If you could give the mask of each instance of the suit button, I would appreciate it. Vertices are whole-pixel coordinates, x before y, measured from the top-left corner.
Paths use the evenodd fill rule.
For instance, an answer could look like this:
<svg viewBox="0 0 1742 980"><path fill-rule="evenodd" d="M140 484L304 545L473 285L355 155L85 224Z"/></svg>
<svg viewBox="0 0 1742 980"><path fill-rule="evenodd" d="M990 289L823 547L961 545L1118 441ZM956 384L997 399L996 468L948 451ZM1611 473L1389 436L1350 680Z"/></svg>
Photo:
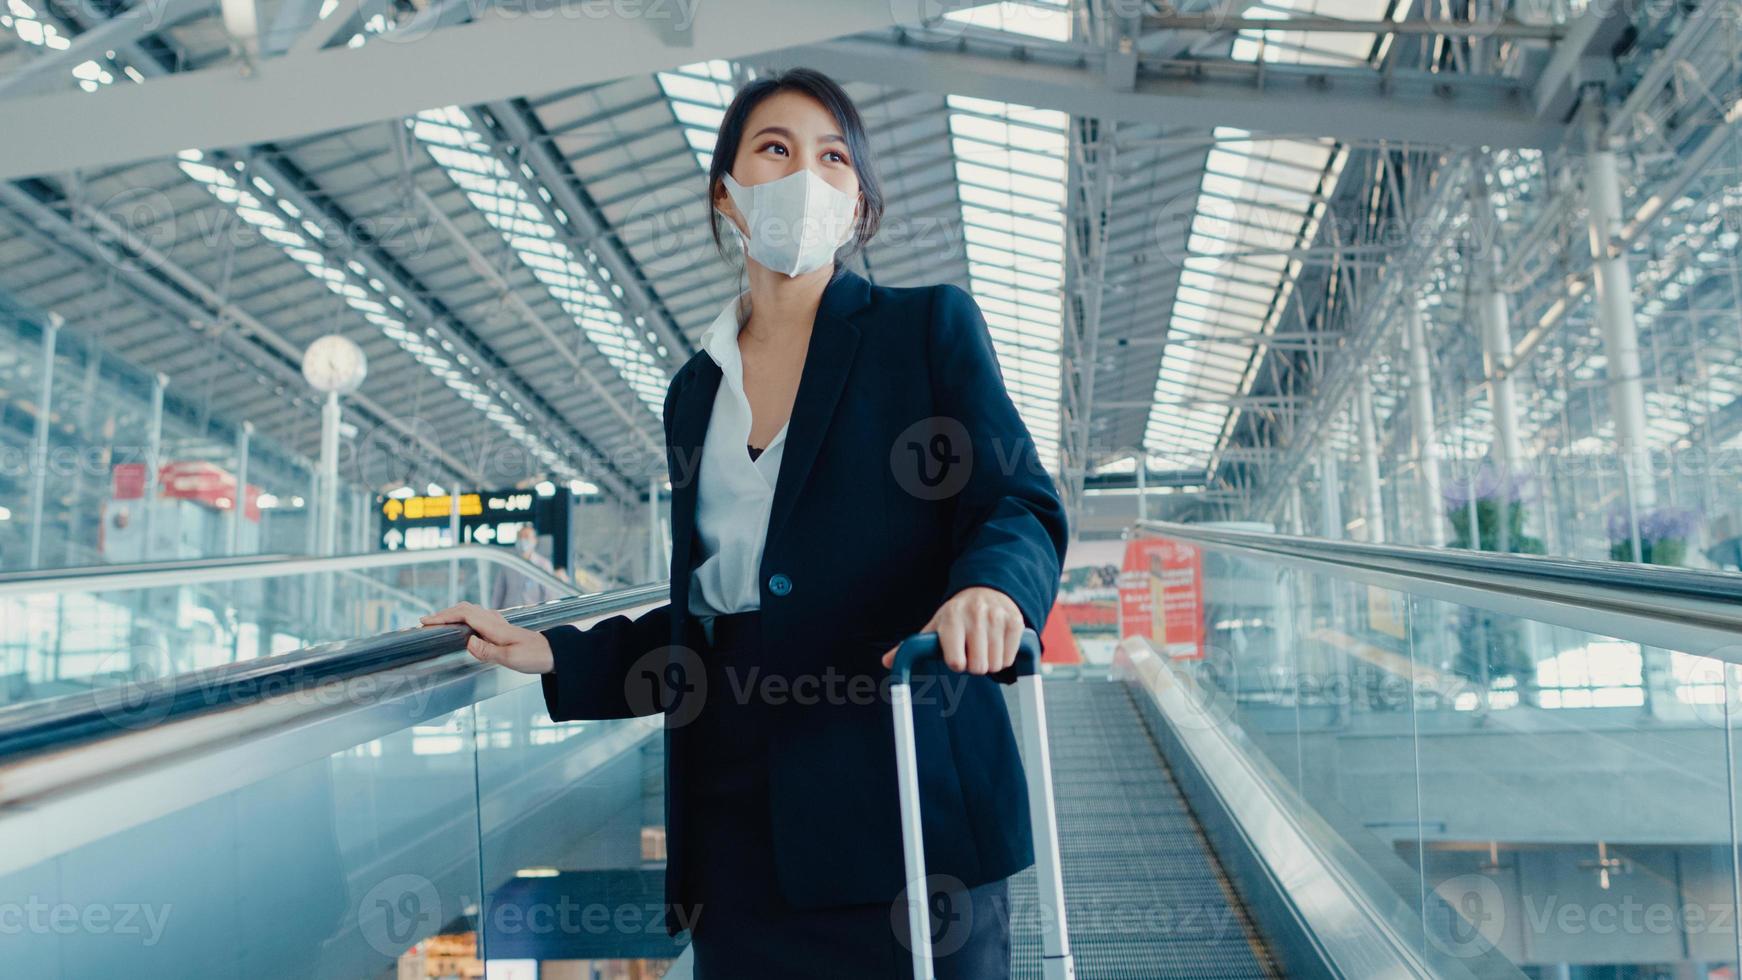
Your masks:
<svg viewBox="0 0 1742 980"><path fill-rule="evenodd" d="M768 582L769 589L775 596L783 596L789 594L792 588L792 582L788 576L780 572L771 576Z"/></svg>

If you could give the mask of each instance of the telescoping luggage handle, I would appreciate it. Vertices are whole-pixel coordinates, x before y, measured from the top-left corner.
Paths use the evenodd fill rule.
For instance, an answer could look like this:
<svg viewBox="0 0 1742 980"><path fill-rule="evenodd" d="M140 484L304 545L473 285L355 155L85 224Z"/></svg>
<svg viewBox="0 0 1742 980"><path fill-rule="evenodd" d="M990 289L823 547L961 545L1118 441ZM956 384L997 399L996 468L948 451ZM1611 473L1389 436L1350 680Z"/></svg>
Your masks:
<svg viewBox="0 0 1742 980"><path fill-rule="evenodd" d="M1034 629L1023 629L1014 666L1018 677L1019 721L1037 869L1045 980L1073 980L1074 968L1065 925L1063 889L1046 722L1040 672L1040 643ZM917 633L902 642L893 658L891 695L906 873L909 936L915 980L934 980L920 806L910 677L913 665L942 655L937 633Z"/></svg>

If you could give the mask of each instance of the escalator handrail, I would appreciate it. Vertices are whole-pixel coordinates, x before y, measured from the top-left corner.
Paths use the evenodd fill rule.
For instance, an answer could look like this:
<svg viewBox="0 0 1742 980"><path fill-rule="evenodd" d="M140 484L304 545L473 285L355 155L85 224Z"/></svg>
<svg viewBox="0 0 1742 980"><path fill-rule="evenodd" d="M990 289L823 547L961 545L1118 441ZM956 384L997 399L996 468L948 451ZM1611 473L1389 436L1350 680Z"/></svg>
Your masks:
<svg viewBox="0 0 1742 980"><path fill-rule="evenodd" d="M102 563L87 565L74 565L0 572L0 586L24 582L49 583L51 587L59 579L71 580L91 576L149 571L169 572L180 569L197 569L207 567L227 567L244 566L257 562L282 561L299 556L289 553L253 554L146 562Z"/></svg>
<svg viewBox="0 0 1742 980"><path fill-rule="evenodd" d="M311 574L446 563L455 560L477 560L514 570L566 595L577 587L508 549L490 545L472 544L449 548L402 551L382 551L330 556L273 555L209 558L8 573L0 576L0 595L40 595L138 589L228 581L253 580Z"/></svg>
<svg viewBox="0 0 1742 980"><path fill-rule="evenodd" d="M1462 549L1361 542L1276 533L1215 528L1166 521L1138 521L1137 528L1164 536L1181 538L1212 547L1255 548L1327 561L1354 562L1375 558L1413 563L1425 567L1478 573L1500 571L1556 583L1577 584L1642 593L1657 597L1669 594L1691 598L1742 601L1742 573L1614 561L1598 561L1555 556L1491 552Z"/></svg>
<svg viewBox="0 0 1742 980"><path fill-rule="evenodd" d="M1742 573L1554 557L1348 541L1148 520L1134 523L1132 533L1163 536L1218 551L1250 555L1387 588L1660 647L1742 663Z"/></svg>
<svg viewBox="0 0 1742 980"><path fill-rule="evenodd" d="M461 652L471 632L462 626L405 629L364 638L327 643L277 655L203 669L157 680L120 685L0 708L0 766L40 752L68 747L258 701L264 691L274 695L307 690L313 686L397 668ZM584 596L573 596L504 612L510 623L537 630L630 610L669 598L669 583L659 582Z"/></svg>

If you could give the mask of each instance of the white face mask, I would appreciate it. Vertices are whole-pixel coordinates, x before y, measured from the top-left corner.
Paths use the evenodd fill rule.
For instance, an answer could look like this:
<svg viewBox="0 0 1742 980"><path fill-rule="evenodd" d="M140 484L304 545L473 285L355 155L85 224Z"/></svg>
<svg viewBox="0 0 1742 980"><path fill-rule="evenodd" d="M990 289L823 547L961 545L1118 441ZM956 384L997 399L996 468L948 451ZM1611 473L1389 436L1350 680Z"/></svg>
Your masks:
<svg viewBox="0 0 1742 980"><path fill-rule="evenodd" d="M536 544L536 539L520 538L516 540L516 546L518 551L523 554L529 554L534 551Z"/></svg>
<svg viewBox="0 0 1742 980"><path fill-rule="evenodd" d="M837 249L853 235L856 196L841 192L808 168L778 179L746 187L727 174L722 178L728 194L750 232L745 246L750 257L767 268L793 277L813 271L831 262ZM728 223L743 243L745 236L729 218Z"/></svg>

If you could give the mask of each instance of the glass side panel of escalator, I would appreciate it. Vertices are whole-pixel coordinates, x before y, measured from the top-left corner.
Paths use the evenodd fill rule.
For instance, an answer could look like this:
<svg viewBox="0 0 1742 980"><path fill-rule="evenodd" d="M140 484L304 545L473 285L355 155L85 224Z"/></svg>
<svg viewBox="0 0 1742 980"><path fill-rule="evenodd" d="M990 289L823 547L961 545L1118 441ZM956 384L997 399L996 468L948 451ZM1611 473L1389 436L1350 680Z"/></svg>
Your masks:
<svg viewBox="0 0 1742 980"><path fill-rule="evenodd" d="M452 597L480 602L493 570L483 571L477 561L452 562L440 562L332 572L302 573L136 588L103 589L97 577L88 589L30 592L26 582L0 593L0 707L103 687L170 677L205 668L282 653L323 642L369 636L418 624L418 617L446 605Z"/></svg>
<svg viewBox="0 0 1742 980"><path fill-rule="evenodd" d="M65 849L36 840L7 839L0 867L0 974L34 978L369 978L476 976L522 977L527 960L545 960L577 976L655 975L682 951L663 928L663 772L659 726L643 720L552 723L536 683L452 708L453 690L382 684L374 689L395 692L379 713L391 730L371 733L342 718L287 737L239 745L211 765L212 790L150 819L119 818L113 831ZM187 784L168 771L163 786Z"/></svg>
<svg viewBox="0 0 1742 980"><path fill-rule="evenodd" d="M1268 560L1203 550L1201 645L1188 634L1172 666L1199 692L1208 720L1242 729L1287 794L1323 822L1334 842L1370 867L1403 926L1413 926L1424 957L1484 975L1578 978L1619 977L1733 978L1737 974L1736 890L1738 722L1742 720L1738 666L1720 659L1369 585Z"/></svg>

